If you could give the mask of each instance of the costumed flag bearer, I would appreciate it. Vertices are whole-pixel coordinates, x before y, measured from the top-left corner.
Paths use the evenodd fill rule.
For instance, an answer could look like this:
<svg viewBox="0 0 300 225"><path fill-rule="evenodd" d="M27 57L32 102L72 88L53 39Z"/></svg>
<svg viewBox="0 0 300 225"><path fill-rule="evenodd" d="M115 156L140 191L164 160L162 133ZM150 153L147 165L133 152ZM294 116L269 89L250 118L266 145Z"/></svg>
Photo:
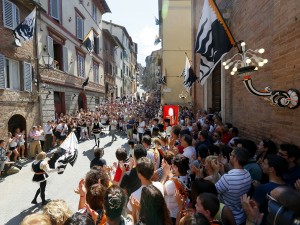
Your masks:
<svg viewBox="0 0 300 225"><path fill-rule="evenodd" d="M48 175L47 172L55 172L58 170L56 169L50 169L48 163L45 159L46 159L46 154L45 152L41 152L36 156L36 160L32 163L32 170L34 173L34 175L32 181L40 184L38 185L40 186L35 195L34 198L31 203L33 204L37 204L37 199L38 195L40 195L42 200L42 205L46 205L48 202L45 198L45 193L47 182Z"/></svg>
<svg viewBox="0 0 300 225"><path fill-rule="evenodd" d="M95 118L92 129L93 134L94 132L95 142L95 146L99 147L100 143L100 138L101 130L103 127L103 125L99 122L97 118Z"/></svg>

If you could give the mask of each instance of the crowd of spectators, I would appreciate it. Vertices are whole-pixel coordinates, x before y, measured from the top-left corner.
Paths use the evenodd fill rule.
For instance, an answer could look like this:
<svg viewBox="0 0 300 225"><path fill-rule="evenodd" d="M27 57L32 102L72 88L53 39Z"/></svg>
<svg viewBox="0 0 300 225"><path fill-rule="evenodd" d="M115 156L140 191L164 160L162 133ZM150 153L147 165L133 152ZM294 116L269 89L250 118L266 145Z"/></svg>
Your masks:
<svg viewBox="0 0 300 225"><path fill-rule="evenodd" d="M296 145L284 143L277 146L273 141L263 139L257 144L251 140L239 137L239 129L230 124L222 122L222 118L217 114L209 114L204 110L200 110L194 115L188 108L183 108L180 113L179 124L171 127L169 121L161 118L160 104L153 99L141 102L125 101L112 104L99 105L95 112L81 110L75 115L62 115L49 125L54 124L53 142L47 141L46 135L44 145L49 148L61 142L71 130L75 130L79 140L83 141L91 137L93 133L93 124L99 121L104 128L110 131L113 143L117 137L115 130L127 134L129 149L116 147L116 162L109 166L103 158L103 149L96 146L94 153L95 158L91 163L84 179L81 179L75 191L78 195L78 211L74 213L70 211L66 203L62 200L53 200L44 206L43 213L33 214L26 217L21 224L93 224L100 225L104 224L115 225L123 224L154 225L197 224L201 225L210 224L236 225L271 224L293 224L294 219L300 217L300 167L298 163L300 156L300 149ZM60 137L54 133L61 130ZM43 151L49 151L45 146ZM35 152L31 151L32 156Z"/></svg>

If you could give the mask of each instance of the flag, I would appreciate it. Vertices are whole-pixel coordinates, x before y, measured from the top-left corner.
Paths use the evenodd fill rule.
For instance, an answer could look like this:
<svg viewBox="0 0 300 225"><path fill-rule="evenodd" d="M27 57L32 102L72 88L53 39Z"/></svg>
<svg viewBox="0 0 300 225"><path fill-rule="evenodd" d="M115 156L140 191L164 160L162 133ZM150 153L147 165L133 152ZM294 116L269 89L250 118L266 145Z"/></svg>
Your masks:
<svg viewBox="0 0 300 225"><path fill-rule="evenodd" d="M74 133L75 132L71 132L61 145L57 151L55 151L53 155L49 161L49 164L50 168L57 168L58 170L58 174L63 174L64 171L68 163L73 166L74 166L75 163L78 156L78 151L77 149L78 145L78 141Z"/></svg>
<svg viewBox="0 0 300 225"><path fill-rule="evenodd" d="M158 45L161 41L159 37L158 38L157 34L154 42L154 45Z"/></svg>
<svg viewBox="0 0 300 225"><path fill-rule="evenodd" d="M158 84L160 84L165 85L166 83L166 69L164 69L164 70L161 77L159 79Z"/></svg>
<svg viewBox="0 0 300 225"><path fill-rule="evenodd" d="M160 20L159 19L155 17L155 23L156 25L160 25Z"/></svg>
<svg viewBox="0 0 300 225"><path fill-rule="evenodd" d="M87 86L89 82L89 78L88 76L84 82L83 81L82 88L86 88L84 87Z"/></svg>
<svg viewBox="0 0 300 225"><path fill-rule="evenodd" d="M93 29L91 29L84 39L82 43L87 49L90 54L92 54L92 53L94 50L94 34Z"/></svg>
<svg viewBox="0 0 300 225"><path fill-rule="evenodd" d="M21 47L22 42L29 40L31 40L33 37L35 27L36 13L36 8L34 8L34 10L27 16L23 22L22 22L14 29L13 34L13 35L15 39L15 45L19 47Z"/></svg>
<svg viewBox="0 0 300 225"><path fill-rule="evenodd" d="M183 83L187 91L189 91L192 86L193 83L198 79L193 70L191 67L188 57L186 55L186 62L185 67L181 76L185 77L184 78L184 82Z"/></svg>
<svg viewBox="0 0 300 225"><path fill-rule="evenodd" d="M230 31L220 13L214 1L215 0L205 0L202 12L202 15L199 24L198 31L196 39L195 48L195 52L201 54L200 71L200 79L202 86L206 81L206 80L219 62L235 44L235 41Z"/></svg>

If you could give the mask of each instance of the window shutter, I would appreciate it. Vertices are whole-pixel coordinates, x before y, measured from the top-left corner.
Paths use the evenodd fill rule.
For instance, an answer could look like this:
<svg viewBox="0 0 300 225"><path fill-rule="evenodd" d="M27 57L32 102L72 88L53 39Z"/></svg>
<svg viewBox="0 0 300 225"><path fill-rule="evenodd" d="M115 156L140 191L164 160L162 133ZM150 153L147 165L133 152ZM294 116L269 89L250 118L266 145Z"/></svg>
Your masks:
<svg viewBox="0 0 300 225"><path fill-rule="evenodd" d="M47 48L49 56L52 57L52 61L50 62L49 62L51 66L53 66L54 56L53 41L53 39L49 36L47 36Z"/></svg>
<svg viewBox="0 0 300 225"><path fill-rule="evenodd" d="M13 8L13 3L9 2L10 1L3 0L3 5L2 3L3 9L3 17L4 27L11 29L14 29Z"/></svg>
<svg viewBox="0 0 300 225"><path fill-rule="evenodd" d="M80 77L84 77L85 74L84 71L85 73L84 68L84 62L85 64L84 60L85 60L83 56L79 55L77 57L78 63L77 61L78 65L78 76Z"/></svg>
<svg viewBox="0 0 300 225"><path fill-rule="evenodd" d="M14 19L15 18L14 22L15 22L14 26L14 30L20 23L20 15L19 8L18 7L14 5L13 9L14 8L15 15Z"/></svg>
<svg viewBox="0 0 300 225"><path fill-rule="evenodd" d="M6 87L5 71L6 64L6 60L4 56L5 55L0 54L0 89L5 89Z"/></svg>
<svg viewBox="0 0 300 225"><path fill-rule="evenodd" d="M32 90L32 65L30 63L24 62L23 63L23 70L24 86L24 91L26 91L31 92Z"/></svg>
<svg viewBox="0 0 300 225"><path fill-rule="evenodd" d="M77 38L81 40L83 40L83 19L79 16L76 17L77 23Z"/></svg>
<svg viewBox="0 0 300 225"><path fill-rule="evenodd" d="M95 83L99 83L99 66L96 64L94 64L93 68L94 66L94 81Z"/></svg>
<svg viewBox="0 0 300 225"><path fill-rule="evenodd" d="M76 35L78 39L79 37L79 18L80 17L76 16Z"/></svg>
<svg viewBox="0 0 300 225"><path fill-rule="evenodd" d="M68 72L68 48L65 46L63 46L63 68L64 72Z"/></svg>
<svg viewBox="0 0 300 225"><path fill-rule="evenodd" d="M50 0L50 15L55 19L56 19L60 21L60 0Z"/></svg>

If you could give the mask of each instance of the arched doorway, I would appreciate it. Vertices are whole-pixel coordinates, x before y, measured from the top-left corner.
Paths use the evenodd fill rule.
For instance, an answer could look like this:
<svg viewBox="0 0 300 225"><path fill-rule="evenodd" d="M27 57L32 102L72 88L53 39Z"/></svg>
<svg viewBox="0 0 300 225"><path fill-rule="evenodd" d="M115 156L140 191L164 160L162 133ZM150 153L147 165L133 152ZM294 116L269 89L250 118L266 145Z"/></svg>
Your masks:
<svg viewBox="0 0 300 225"><path fill-rule="evenodd" d="M16 128L20 128L21 131L24 131L25 129L25 134L27 134L26 131L26 121L24 117L21 115L17 114L15 115L14 115L9 119L8 124L8 132L14 133Z"/></svg>
<svg viewBox="0 0 300 225"><path fill-rule="evenodd" d="M81 108L85 110L86 112L87 108L87 101L86 94L84 92L80 92L79 96L78 97L78 110L82 109Z"/></svg>
<svg viewBox="0 0 300 225"><path fill-rule="evenodd" d="M15 114L9 119L8 124L8 132L11 132L13 135L17 128L20 128L21 133L23 130L25 134L25 141L27 144L27 135L26 124L26 120L23 116L19 114ZM25 143L25 152L27 152L27 146Z"/></svg>

